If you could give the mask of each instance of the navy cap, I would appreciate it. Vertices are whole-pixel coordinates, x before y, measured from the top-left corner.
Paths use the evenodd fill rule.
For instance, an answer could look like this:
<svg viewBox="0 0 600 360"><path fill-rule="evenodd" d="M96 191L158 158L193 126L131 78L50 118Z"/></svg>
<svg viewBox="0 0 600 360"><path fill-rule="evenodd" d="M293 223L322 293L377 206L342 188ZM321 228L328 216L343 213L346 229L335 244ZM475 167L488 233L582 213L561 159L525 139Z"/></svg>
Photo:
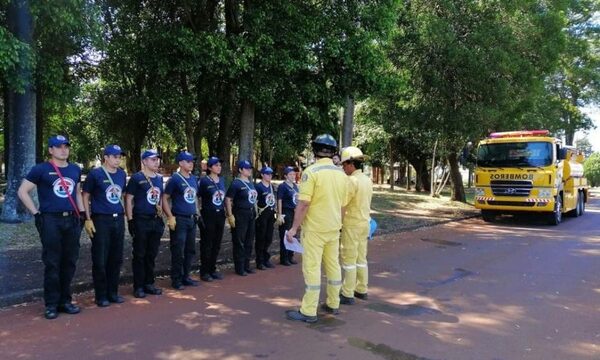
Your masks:
<svg viewBox="0 0 600 360"><path fill-rule="evenodd" d="M215 156L208 158L207 165L208 167L212 167L214 165L218 163L222 163L222 160L217 157L213 157Z"/></svg>
<svg viewBox="0 0 600 360"><path fill-rule="evenodd" d="M273 169L267 166L266 166L262 168L261 168L260 172L262 173L260 174L267 174L272 175L273 173Z"/></svg>
<svg viewBox="0 0 600 360"><path fill-rule="evenodd" d="M144 159L154 157L161 158L161 157L155 149L146 149L142 154L141 158L142 158L143 161Z"/></svg>
<svg viewBox="0 0 600 360"><path fill-rule="evenodd" d="M125 154L119 145L106 145L104 149L104 155L125 155Z"/></svg>
<svg viewBox="0 0 600 360"><path fill-rule="evenodd" d="M182 151L176 156L176 160L177 162L184 161L194 161L196 157L187 151Z"/></svg>
<svg viewBox="0 0 600 360"><path fill-rule="evenodd" d="M285 167L283 172L285 176L286 175L290 173L290 172L294 172L296 171L294 167L290 166L286 166L288 167Z"/></svg>
<svg viewBox="0 0 600 360"><path fill-rule="evenodd" d="M237 164L238 169L252 169L253 167L252 165L249 161L245 160L239 160Z"/></svg>
<svg viewBox="0 0 600 360"><path fill-rule="evenodd" d="M57 147L63 145L63 144L70 145L68 138L62 135L57 135L50 137L48 141L48 147Z"/></svg>

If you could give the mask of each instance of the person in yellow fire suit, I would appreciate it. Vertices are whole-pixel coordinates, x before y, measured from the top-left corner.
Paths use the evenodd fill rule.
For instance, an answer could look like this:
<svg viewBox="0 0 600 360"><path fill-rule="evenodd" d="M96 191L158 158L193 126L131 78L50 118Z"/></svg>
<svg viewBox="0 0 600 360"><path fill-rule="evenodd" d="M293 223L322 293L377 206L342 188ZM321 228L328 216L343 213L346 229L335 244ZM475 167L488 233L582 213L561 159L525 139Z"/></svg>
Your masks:
<svg viewBox="0 0 600 360"><path fill-rule="evenodd" d="M324 263L327 279L327 302L320 307L328 313L337 314L339 307L339 293L341 285L341 271L339 263L339 233L342 223L342 216L347 197L348 178L331 160L337 149L337 143L331 135L325 134L316 137L312 144L313 151L317 162L304 170L300 186L299 201L295 211L292 227L288 231L286 241L291 241L296 234L299 227L302 226L302 232L301 241L304 247L302 267L305 283L305 291L300 310L286 310L286 316L290 320L312 323L318 321L317 312L321 283L321 263Z"/></svg>
<svg viewBox="0 0 600 360"><path fill-rule="evenodd" d="M367 299L368 274L367 255L367 240L369 232L370 209L373 189L372 180L363 173L363 164L366 158L359 148L351 146L343 149L341 153L341 160L344 171L349 178L348 203L343 221L341 240L341 259L344 276L340 297L340 304L351 305L355 303L354 297L365 300Z"/></svg>

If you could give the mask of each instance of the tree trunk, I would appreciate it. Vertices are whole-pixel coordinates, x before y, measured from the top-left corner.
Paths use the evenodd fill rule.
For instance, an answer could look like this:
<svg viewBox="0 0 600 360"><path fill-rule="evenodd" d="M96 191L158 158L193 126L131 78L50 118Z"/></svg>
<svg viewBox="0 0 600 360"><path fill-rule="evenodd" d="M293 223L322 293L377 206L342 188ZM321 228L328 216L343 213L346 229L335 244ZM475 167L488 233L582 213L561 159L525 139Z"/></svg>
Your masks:
<svg viewBox="0 0 600 360"><path fill-rule="evenodd" d="M9 120L9 90L5 83L3 85L3 131L4 129L3 136L4 143L3 162L5 165L5 169L2 175L5 180L6 178L6 167L8 163L9 150L8 146L9 140L10 127Z"/></svg>
<svg viewBox="0 0 600 360"><path fill-rule="evenodd" d="M353 98L347 95L344 109L342 129L342 147L352 146L353 133L354 115L355 103Z"/></svg>
<svg viewBox="0 0 600 360"><path fill-rule="evenodd" d="M565 130L565 145L573 145L574 141L575 130L572 128L570 128Z"/></svg>
<svg viewBox="0 0 600 360"><path fill-rule="evenodd" d="M392 143L393 142L390 142L388 148L389 152L390 164L390 178L391 176L390 183L390 189L394 191L395 183L395 173L394 169L395 159ZM347 116L343 117L346 118L346 117Z"/></svg>
<svg viewBox="0 0 600 360"><path fill-rule="evenodd" d="M222 175L228 177L232 175L230 160L231 150L231 138L233 125L233 121L235 114L234 108L235 104L235 86L230 84L228 87L224 103L221 110L221 117L219 127L219 133L217 147L218 157L223 160L222 167Z"/></svg>
<svg viewBox="0 0 600 360"><path fill-rule="evenodd" d="M131 157L129 155L128 168L133 174L141 169L141 158L142 146L144 142L146 135L148 131L149 119L149 113L139 112L133 115L134 120L133 124L135 124L137 131L134 131L131 140L130 138L131 150Z"/></svg>
<svg viewBox="0 0 600 360"><path fill-rule="evenodd" d="M202 151L202 139L205 135L208 121L209 113L208 105L202 101L202 93L201 89L203 84L200 79L197 84L197 109L199 117L197 127L194 129L195 153L200 161L206 156L207 159L211 154L210 151L213 150L209 148L209 154L203 154Z"/></svg>
<svg viewBox="0 0 600 360"><path fill-rule="evenodd" d="M46 148L47 144L45 142L43 138L43 131L45 124L45 119L43 101L43 91L41 81L36 81L36 134L36 142L35 146L36 150L36 162L43 162L47 152Z"/></svg>
<svg viewBox="0 0 600 360"><path fill-rule="evenodd" d="M436 140L434 144L433 152L432 154L431 177L430 196L434 196L435 191L436 175L436 155L438 140Z"/></svg>
<svg viewBox="0 0 600 360"><path fill-rule="evenodd" d="M430 192L431 188L430 187L430 176L427 165L426 160L419 159L417 158L408 160L415 170L415 177L416 181L415 186L415 191L419 192L423 191Z"/></svg>
<svg viewBox="0 0 600 360"><path fill-rule="evenodd" d="M411 166L409 162L407 160L406 162L406 190L411 190Z"/></svg>
<svg viewBox="0 0 600 360"><path fill-rule="evenodd" d="M184 103L186 107L185 112L185 129L186 143L186 147L189 152L196 153L195 147L194 136L194 131L193 110L192 103L188 102L190 95L187 78L187 74L181 74L181 86L182 92L184 99Z"/></svg>
<svg viewBox="0 0 600 360"><path fill-rule="evenodd" d="M251 161L253 157L253 145L255 125L255 105L250 99L243 99L241 103L240 126L239 153L239 160L247 160Z"/></svg>
<svg viewBox="0 0 600 360"><path fill-rule="evenodd" d="M9 156L7 164L7 189L5 199L0 217L0 221L13 223L22 221L29 216L19 202L17 192L22 180L35 163L35 144L36 130L35 125L36 96L32 82L32 70L24 60L17 65L16 74L22 82L24 88L22 92L18 92L13 89L9 89L8 102L9 116L9 130L8 143L4 145L9 149ZM17 39L32 47L33 25L33 20L30 10L29 0L14 0L9 3L7 17L9 30Z"/></svg>
<svg viewBox="0 0 600 360"><path fill-rule="evenodd" d="M462 176L459 170L458 157L456 152L452 151L448 156L448 160L450 167L450 177L452 184L452 191L451 200L463 202L466 202L466 197L464 187L462 180Z"/></svg>

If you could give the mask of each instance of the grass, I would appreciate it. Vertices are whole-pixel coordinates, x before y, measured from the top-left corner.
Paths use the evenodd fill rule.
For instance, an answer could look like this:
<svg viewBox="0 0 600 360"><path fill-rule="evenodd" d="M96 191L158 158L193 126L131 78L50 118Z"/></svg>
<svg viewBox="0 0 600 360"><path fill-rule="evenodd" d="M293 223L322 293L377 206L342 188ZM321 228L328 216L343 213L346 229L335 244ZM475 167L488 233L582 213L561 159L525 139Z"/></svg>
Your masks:
<svg viewBox="0 0 600 360"><path fill-rule="evenodd" d="M426 226L445 221L455 219L477 214L478 212L472 205L458 202L450 201L449 191L443 192L440 197L434 198L427 193L419 193L402 189L390 190L389 186L385 185L379 185L374 188L374 194L372 204L372 216L378 223L378 228L381 233L397 232L422 226ZM470 198L472 203L473 194L471 189L468 199Z"/></svg>

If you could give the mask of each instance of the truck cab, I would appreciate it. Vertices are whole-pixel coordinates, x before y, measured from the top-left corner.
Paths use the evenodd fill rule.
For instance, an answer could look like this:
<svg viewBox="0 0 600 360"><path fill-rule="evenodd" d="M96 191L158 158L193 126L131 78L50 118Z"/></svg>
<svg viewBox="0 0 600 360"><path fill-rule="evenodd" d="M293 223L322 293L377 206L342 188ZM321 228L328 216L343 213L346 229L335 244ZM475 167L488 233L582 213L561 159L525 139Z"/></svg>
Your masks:
<svg viewBox="0 0 600 360"><path fill-rule="evenodd" d="M532 213L545 217L550 224L558 225L561 221L563 213L578 217L584 213L588 194L587 182L583 175L583 156L573 147L563 145L561 140L551 136L547 130L530 130L492 133L488 138L481 141L477 149L477 160L475 172L475 207L482 210L482 216L485 221L493 221L497 215L506 214Z"/></svg>

